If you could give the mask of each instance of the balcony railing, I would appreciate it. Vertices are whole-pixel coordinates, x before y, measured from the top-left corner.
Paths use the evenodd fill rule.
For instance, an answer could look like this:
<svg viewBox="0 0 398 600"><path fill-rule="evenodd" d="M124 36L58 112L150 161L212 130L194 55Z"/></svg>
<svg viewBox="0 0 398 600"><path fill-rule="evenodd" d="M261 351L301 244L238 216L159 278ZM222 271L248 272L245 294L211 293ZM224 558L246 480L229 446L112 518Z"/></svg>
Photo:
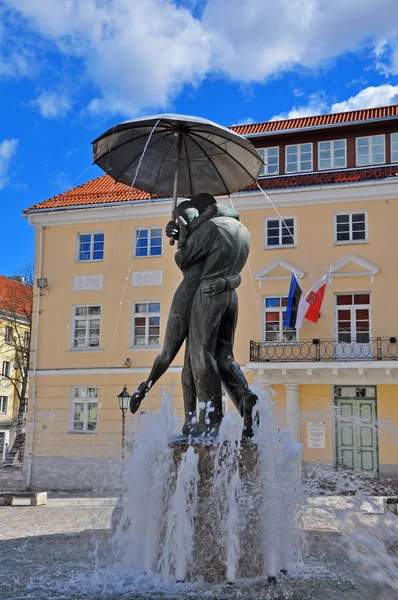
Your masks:
<svg viewBox="0 0 398 600"><path fill-rule="evenodd" d="M365 343L351 342L340 342L335 339L316 339L299 341L279 342L250 341L250 362L308 362L331 361L358 361L369 360L373 361L398 360L398 337L369 338Z"/></svg>

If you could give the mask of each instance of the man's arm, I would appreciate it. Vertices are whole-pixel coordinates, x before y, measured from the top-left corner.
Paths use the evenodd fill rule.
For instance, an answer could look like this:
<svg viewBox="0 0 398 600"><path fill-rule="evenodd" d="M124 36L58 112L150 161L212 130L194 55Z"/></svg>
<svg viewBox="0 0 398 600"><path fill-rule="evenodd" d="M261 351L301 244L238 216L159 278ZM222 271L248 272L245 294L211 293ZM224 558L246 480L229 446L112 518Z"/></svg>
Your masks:
<svg viewBox="0 0 398 600"><path fill-rule="evenodd" d="M203 292L210 296L214 296L222 293L227 290L236 289L241 283L241 277L239 273L238 275L225 278L219 278L205 282L202 286Z"/></svg>
<svg viewBox="0 0 398 600"><path fill-rule="evenodd" d="M210 221L202 225L202 227L188 237L184 245L176 253L175 258L177 266L183 271L196 263L204 261L207 256L212 252L213 244L217 238L218 232L216 225Z"/></svg>

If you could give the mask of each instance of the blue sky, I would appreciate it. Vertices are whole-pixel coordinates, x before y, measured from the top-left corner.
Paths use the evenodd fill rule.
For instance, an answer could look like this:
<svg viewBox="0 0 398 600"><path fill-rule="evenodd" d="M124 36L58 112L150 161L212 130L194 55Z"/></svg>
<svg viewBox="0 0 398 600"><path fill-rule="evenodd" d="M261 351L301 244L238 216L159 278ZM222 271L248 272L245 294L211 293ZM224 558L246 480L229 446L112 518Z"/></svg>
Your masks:
<svg viewBox="0 0 398 600"><path fill-rule="evenodd" d="M335 0L331 3L314 0L139 0L0 0L0 199L2 211L3 235L0 257L0 274L18 274L33 256L33 230L21 216L22 209L102 174L97 167L91 167L91 140L113 124L136 116L161 112L173 112L203 116L225 125L370 107L398 103L398 13L395 0Z"/></svg>

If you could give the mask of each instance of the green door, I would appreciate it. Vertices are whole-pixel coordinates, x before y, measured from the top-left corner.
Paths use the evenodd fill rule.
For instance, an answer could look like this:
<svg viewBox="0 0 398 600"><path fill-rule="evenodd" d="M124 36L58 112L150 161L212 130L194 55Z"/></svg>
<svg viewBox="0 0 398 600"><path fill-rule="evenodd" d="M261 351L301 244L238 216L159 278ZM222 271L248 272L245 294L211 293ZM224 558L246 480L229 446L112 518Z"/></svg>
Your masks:
<svg viewBox="0 0 398 600"><path fill-rule="evenodd" d="M335 386L336 419L336 465L361 472L370 476L376 476L378 469L377 409L376 386L371 386Z"/></svg>

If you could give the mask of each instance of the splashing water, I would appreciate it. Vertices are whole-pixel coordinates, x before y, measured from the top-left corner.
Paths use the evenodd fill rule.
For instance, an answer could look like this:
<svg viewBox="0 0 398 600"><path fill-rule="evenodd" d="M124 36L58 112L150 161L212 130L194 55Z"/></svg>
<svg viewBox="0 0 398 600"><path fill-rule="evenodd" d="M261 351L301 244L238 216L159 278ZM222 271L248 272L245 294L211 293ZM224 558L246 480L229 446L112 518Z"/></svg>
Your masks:
<svg viewBox="0 0 398 600"><path fill-rule="evenodd" d="M172 395L163 395L161 409L155 414L148 412L143 415L134 434L134 446L125 468L124 494L115 512L113 541L118 559L134 574L151 573L169 581L226 580L233 583L238 579L256 576L276 577L280 571L292 570L296 561L301 559L300 547L301 533L298 526L297 515L301 499L300 476L301 446L293 441L288 432L278 431L273 412L272 392L257 390L259 395L258 407L260 424L256 429L253 443L241 444L241 421L237 414L227 414L223 420L217 444L192 442L172 438L177 422L172 406Z"/></svg>

